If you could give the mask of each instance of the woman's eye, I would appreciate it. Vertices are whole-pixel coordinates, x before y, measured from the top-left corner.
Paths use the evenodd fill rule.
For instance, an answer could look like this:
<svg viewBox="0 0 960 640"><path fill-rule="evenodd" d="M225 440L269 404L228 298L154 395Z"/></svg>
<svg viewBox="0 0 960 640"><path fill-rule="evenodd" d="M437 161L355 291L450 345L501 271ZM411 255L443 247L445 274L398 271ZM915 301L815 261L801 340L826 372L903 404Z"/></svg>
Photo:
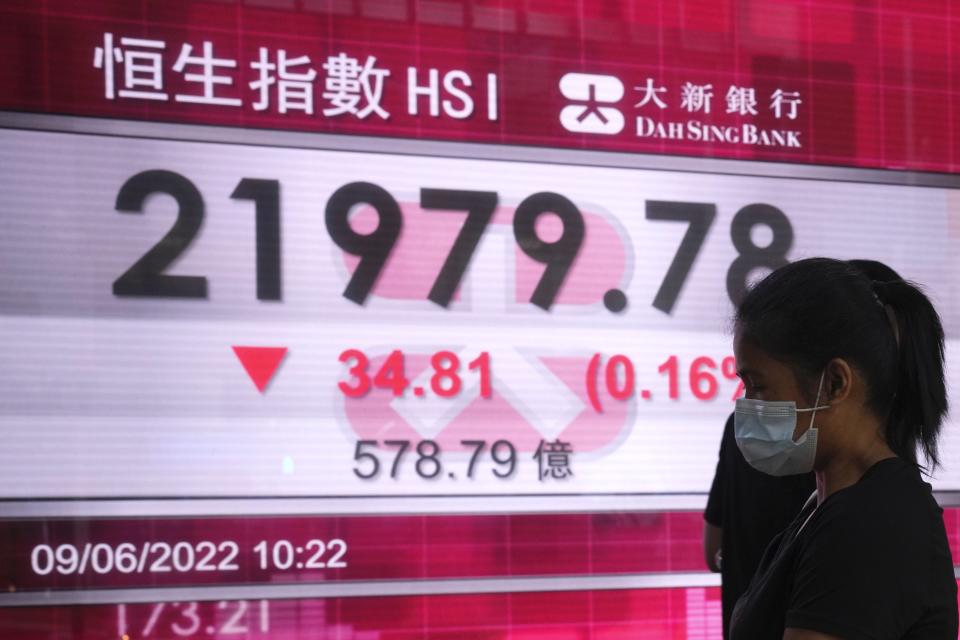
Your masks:
<svg viewBox="0 0 960 640"><path fill-rule="evenodd" d="M757 399L758 394L762 394L765 389L764 387L749 385L751 384L745 384L745 397Z"/></svg>

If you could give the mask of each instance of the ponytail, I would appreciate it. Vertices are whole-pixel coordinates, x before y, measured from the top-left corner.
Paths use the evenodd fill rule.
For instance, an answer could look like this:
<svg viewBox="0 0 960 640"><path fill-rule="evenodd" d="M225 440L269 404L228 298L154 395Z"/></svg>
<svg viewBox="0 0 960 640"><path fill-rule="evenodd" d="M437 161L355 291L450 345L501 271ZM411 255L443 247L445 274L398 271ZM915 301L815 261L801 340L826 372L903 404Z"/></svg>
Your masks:
<svg viewBox="0 0 960 640"><path fill-rule="evenodd" d="M944 375L944 334L940 318L927 296L914 284L900 279L887 282L873 282L873 290L886 311L898 345L896 386L885 435L888 445L899 456L917 464L916 449L921 446L927 461L935 468L939 463L937 440L948 405Z"/></svg>

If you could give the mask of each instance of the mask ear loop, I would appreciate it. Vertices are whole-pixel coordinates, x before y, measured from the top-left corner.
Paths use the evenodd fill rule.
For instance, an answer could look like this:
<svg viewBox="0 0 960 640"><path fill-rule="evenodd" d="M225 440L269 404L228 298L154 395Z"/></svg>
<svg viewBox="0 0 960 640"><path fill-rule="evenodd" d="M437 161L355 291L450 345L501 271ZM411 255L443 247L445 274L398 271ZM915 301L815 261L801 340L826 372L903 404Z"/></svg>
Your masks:
<svg viewBox="0 0 960 640"><path fill-rule="evenodd" d="M822 386L824 381L825 375L826 370L824 369L821 374L820 380L818 386L818 390L813 409L811 413L811 417L809 425L808 430L813 428L814 419L816 412L820 407L819 403L822 391Z"/></svg>

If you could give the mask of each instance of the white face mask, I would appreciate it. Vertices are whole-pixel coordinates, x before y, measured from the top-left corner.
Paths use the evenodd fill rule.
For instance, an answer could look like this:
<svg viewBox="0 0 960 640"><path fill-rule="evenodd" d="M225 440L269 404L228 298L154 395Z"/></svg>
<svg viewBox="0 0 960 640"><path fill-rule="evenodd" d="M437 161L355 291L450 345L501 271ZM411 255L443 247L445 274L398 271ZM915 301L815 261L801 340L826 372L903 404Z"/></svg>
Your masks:
<svg viewBox="0 0 960 640"><path fill-rule="evenodd" d="M761 472L775 476L784 476L805 473L813 470L817 440L817 429L813 427L815 412L820 409L829 409L830 405L819 406L825 371L821 375L816 400L813 408L797 409L794 401L765 401L741 398L736 401L735 416L735 439L740 450L749 464ZM809 428L795 443L793 437L797 422L797 413L811 412Z"/></svg>

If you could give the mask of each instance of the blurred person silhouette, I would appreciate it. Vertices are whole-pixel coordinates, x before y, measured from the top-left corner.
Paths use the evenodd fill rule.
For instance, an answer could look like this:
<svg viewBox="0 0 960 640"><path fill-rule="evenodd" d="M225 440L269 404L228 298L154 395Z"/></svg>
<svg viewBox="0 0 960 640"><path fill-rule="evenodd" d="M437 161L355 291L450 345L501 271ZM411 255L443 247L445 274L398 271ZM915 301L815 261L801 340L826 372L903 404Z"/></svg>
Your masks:
<svg viewBox="0 0 960 640"><path fill-rule="evenodd" d="M704 550L705 560L710 570L721 574L721 592L724 639L728 638L729 623L736 601L746 590L770 541L792 521L816 488L814 473L775 477L762 473L749 465L740 451L734 437L734 417L731 413L725 424L719 452L719 457L704 516Z"/></svg>

